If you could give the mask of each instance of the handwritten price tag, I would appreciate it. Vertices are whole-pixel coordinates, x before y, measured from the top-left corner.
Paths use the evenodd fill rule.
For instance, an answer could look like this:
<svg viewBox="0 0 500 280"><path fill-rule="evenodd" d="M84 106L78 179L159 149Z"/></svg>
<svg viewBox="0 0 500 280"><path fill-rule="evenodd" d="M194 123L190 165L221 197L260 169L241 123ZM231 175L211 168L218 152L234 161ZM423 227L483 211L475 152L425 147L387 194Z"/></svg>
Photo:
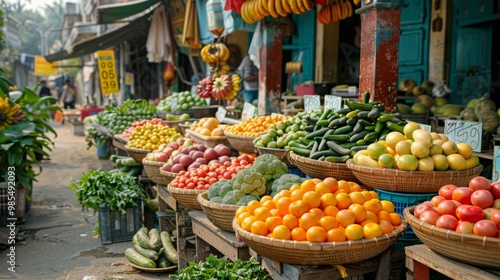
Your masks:
<svg viewBox="0 0 500 280"><path fill-rule="evenodd" d="M477 152L481 152L482 134L482 123L451 120L445 120L445 125L444 132L448 137L452 141L456 143L468 143L472 147L473 151Z"/></svg>
<svg viewBox="0 0 500 280"><path fill-rule="evenodd" d="M177 98L172 98L171 101L171 111L176 111L178 106L178 102Z"/></svg>
<svg viewBox="0 0 500 280"><path fill-rule="evenodd" d="M420 127L421 129L426 131L430 133L431 131L431 126L429 125L418 123L417 123Z"/></svg>
<svg viewBox="0 0 500 280"><path fill-rule="evenodd" d="M330 95L326 95L325 98L324 105L324 110L331 109L335 111L340 110L342 107L342 98L337 96Z"/></svg>
<svg viewBox="0 0 500 280"><path fill-rule="evenodd" d="M222 123L227 113L227 111L224 107L220 106L219 106L217 111L215 115L215 116L219 123Z"/></svg>
<svg viewBox="0 0 500 280"><path fill-rule="evenodd" d="M495 146L494 148L494 152L493 169L492 180L495 182L500 181L500 146Z"/></svg>
<svg viewBox="0 0 500 280"><path fill-rule="evenodd" d="M242 111L242 119L243 121L247 119L253 118L256 110L256 107L250 103L246 102L245 101Z"/></svg>
<svg viewBox="0 0 500 280"><path fill-rule="evenodd" d="M318 95L307 95L305 96L304 97L304 109L307 113L307 111L315 110L319 110L321 109L321 105L320 96Z"/></svg>

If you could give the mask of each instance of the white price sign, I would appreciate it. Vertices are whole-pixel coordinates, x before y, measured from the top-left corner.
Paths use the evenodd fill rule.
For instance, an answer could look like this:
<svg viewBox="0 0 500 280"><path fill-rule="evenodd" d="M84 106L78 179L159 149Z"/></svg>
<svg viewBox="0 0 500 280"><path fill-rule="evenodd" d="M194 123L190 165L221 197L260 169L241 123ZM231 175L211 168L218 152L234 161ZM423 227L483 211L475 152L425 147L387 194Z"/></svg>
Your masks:
<svg viewBox="0 0 500 280"><path fill-rule="evenodd" d="M431 126L426 124L417 123L420 127L421 129L426 131L430 133L431 131Z"/></svg>
<svg viewBox="0 0 500 280"><path fill-rule="evenodd" d="M313 110L319 110L321 109L321 105L320 96L318 95L308 95L304 96L304 110L307 112Z"/></svg>
<svg viewBox="0 0 500 280"><path fill-rule="evenodd" d="M468 143L475 152L481 152L482 134L482 124L477 122L472 122L452 120L445 120L444 132L448 137L452 141L456 143Z"/></svg>
<svg viewBox="0 0 500 280"><path fill-rule="evenodd" d="M500 146L495 146L494 148L494 152L493 169L492 180L495 182L500 181Z"/></svg>
<svg viewBox="0 0 500 280"><path fill-rule="evenodd" d="M227 111L224 107L220 106L219 106L217 111L215 115L215 116L219 123L222 123L227 113Z"/></svg>
<svg viewBox="0 0 500 280"><path fill-rule="evenodd" d="M253 118L256 110L256 107L250 103L246 102L245 101L242 111L242 119L243 121L247 119Z"/></svg>
<svg viewBox="0 0 500 280"><path fill-rule="evenodd" d="M172 98L171 101L171 111L176 111L178 106L178 102L177 98Z"/></svg>
<svg viewBox="0 0 500 280"><path fill-rule="evenodd" d="M325 98L324 105L324 110L331 109L335 111L340 110L342 107L342 98L338 96L328 95L326 95Z"/></svg>

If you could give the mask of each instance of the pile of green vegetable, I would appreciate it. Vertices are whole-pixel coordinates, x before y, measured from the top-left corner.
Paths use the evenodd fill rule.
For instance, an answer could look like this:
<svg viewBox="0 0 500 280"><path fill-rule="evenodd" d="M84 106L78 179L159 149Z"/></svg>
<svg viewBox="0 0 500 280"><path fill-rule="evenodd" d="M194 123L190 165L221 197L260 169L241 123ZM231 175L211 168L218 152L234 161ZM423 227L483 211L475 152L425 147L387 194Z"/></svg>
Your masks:
<svg viewBox="0 0 500 280"><path fill-rule="evenodd" d="M263 154L256 158L252 166L241 170L230 180L220 180L210 186L208 193L208 199L212 202L222 204L243 205L247 205L249 201L255 200L259 200L262 196L277 192L278 189L288 189L296 182L302 182L300 176L288 174L288 167L278 158L271 154Z"/></svg>
<svg viewBox="0 0 500 280"><path fill-rule="evenodd" d="M177 274L170 275L168 279L175 280L189 280L222 279L239 280L237 279L245 280L249 279L268 280L272 279L268 272L261 267L255 258L252 258L248 261L237 260L233 262L218 258L212 255L199 263L190 262L188 267L182 270Z"/></svg>
<svg viewBox="0 0 500 280"><path fill-rule="evenodd" d="M147 227L142 227L132 238L133 248L126 249L125 256L130 262L138 266L146 268L165 268L178 263L178 254L171 241L171 237L169 233L163 230L160 234L158 229L154 228L148 231Z"/></svg>
<svg viewBox="0 0 500 280"><path fill-rule="evenodd" d="M175 92L171 95L167 97L159 102L157 108L156 107L157 112L187 111L191 109L195 106L207 106L206 100L202 98L197 94L193 94L187 90L182 92Z"/></svg>
<svg viewBox="0 0 500 280"><path fill-rule="evenodd" d="M322 114L321 110L306 111L300 112L291 118L285 121L280 121L275 125L273 124L268 131L255 139L253 144L257 147L261 147L281 149L286 149L292 140L297 140L301 137L303 137L309 133L305 129L311 125L311 121L319 118Z"/></svg>
<svg viewBox="0 0 500 280"><path fill-rule="evenodd" d="M142 163L136 162L134 158L128 156L124 156L110 155L110 160L115 163L118 167L118 168L109 171L110 173L121 172L129 176L138 176L141 172L143 168L143 167Z"/></svg>
<svg viewBox="0 0 500 280"><path fill-rule="evenodd" d="M151 104L146 100L130 100L125 101L122 106L116 107L106 106L105 109L98 114L98 124L99 124L105 127L109 130L111 134L119 134L126 130L127 128L131 126L133 122L137 121L146 120L152 119L156 117L156 106Z"/></svg>
<svg viewBox="0 0 500 280"><path fill-rule="evenodd" d="M317 160L323 160L335 163L343 163L353 156L357 151L366 149L368 145L379 140L383 140L388 133L392 131L398 131L403 133L403 127L407 122L401 119L398 113L388 113L384 111L384 106L378 102L369 102L370 94L365 92L363 103L348 100L344 100L346 107L339 110L335 111L329 109L324 111L320 118L310 120L311 125L304 129L310 132L305 136L289 142L290 150L297 155L311 158Z"/></svg>

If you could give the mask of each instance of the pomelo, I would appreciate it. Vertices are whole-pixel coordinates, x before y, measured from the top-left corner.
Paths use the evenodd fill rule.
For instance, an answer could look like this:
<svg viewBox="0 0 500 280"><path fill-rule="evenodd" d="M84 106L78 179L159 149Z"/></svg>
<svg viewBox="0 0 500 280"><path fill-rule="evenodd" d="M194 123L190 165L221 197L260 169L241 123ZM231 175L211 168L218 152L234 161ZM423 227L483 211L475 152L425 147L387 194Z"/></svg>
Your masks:
<svg viewBox="0 0 500 280"><path fill-rule="evenodd" d="M411 154L420 159L423 158L428 157L429 155L430 150L428 144L425 142L418 140L411 144Z"/></svg>
<svg viewBox="0 0 500 280"><path fill-rule="evenodd" d="M397 143L401 141L405 140L404 135L401 133L396 131L392 131L386 136L385 140L388 146L394 149Z"/></svg>
<svg viewBox="0 0 500 280"><path fill-rule="evenodd" d="M381 154L378 159L378 163L381 168L393 168L395 167L396 161L394 157L390 154Z"/></svg>
<svg viewBox="0 0 500 280"><path fill-rule="evenodd" d="M436 154L431 157L434 163L434 169L439 171L443 171L447 170L449 166L449 162L447 157L444 155L440 154Z"/></svg>
<svg viewBox="0 0 500 280"><path fill-rule="evenodd" d="M449 169L454 170L458 170L458 171L466 169L466 163L465 159L462 155L458 154L450 154L447 156L449 163Z"/></svg>
<svg viewBox="0 0 500 280"><path fill-rule="evenodd" d="M432 158L430 157L426 157L418 160L418 168L416 168L420 171L433 171L434 169L434 162Z"/></svg>
<svg viewBox="0 0 500 280"><path fill-rule="evenodd" d="M479 165L479 158L475 155L471 155L470 157L465 160L465 169L468 169L473 168Z"/></svg>
<svg viewBox="0 0 500 280"><path fill-rule="evenodd" d="M368 154L372 159L377 160L380 155L385 154L387 153L387 149L385 145L383 143L377 142L375 143L373 143L368 146L367 149Z"/></svg>
<svg viewBox="0 0 500 280"><path fill-rule="evenodd" d="M452 141L445 141L441 146L443 150L443 154L447 156L452 154L456 154L458 152L458 148L456 143Z"/></svg>
<svg viewBox="0 0 500 280"><path fill-rule="evenodd" d="M400 156L397 161L397 165L400 170L411 171L413 171L417 169L418 167L418 161L416 157L412 155L408 154L406 154Z"/></svg>
<svg viewBox="0 0 500 280"><path fill-rule="evenodd" d="M465 159L467 159L471 156L473 151L472 150L471 146L467 143L458 143L457 146L457 150L458 154L462 155Z"/></svg>
<svg viewBox="0 0 500 280"><path fill-rule="evenodd" d="M422 129L418 129L414 131L413 130L412 137L414 141L421 141L427 144L429 148L432 146L433 139L430 133Z"/></svg>
<svg viewBox="0 0 500 280"><path fill-rule="evenodd" d="M400 155L410 154L411 152L411 143L405 140L406 141L401 141L396 144L395 149L396 153Z"/></svg>
<svg viewBox="0 0 500 280"><path fill-rule="evenodd" d="M441 145L435 144L433 144L430 149L429 156L432 156L437 154L441 154L443 153L443 149L442 149Z"/></svg>
<svg viewBox="0 0 500 280"><path fill-rule="evenodd" d="M418 123L412 122L410 122L405 125L403 130L404 134L404 136L408 139L413 139L412 136L413 131L418 130L416 129L421 129L420 125Z"/></svg>

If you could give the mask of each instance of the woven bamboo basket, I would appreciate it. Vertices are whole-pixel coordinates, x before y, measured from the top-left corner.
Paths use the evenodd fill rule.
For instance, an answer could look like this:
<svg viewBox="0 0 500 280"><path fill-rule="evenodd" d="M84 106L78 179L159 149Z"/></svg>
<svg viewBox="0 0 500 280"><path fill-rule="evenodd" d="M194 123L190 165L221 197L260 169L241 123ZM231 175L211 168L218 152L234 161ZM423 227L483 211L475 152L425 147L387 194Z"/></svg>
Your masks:
<svg viewBox="0 0 500 280"><path fill-rule="evenodd" d="M160 172L160 168L166 163L162 162L158 162L147 160L147 158L143 158L142 163L145 171L151 181L157 184L167 186L174 179L166 176L163 176Z"/></svg>
<svg viewBox="0 0 500 280"><path fill-rule="evenodd" d="M404 171L396 169L367 167L355 164L352 160L348 160L347 165L360 182L370 187L390 191L408 193L425 193L438 192L440 187L447 184L452 184L461 187L467 187L471 179L481 173L483 166L479 165L470 169L459 171L433 171L429 172L419 171Z"/></svg>
<svg viewBox="0 0 500 280"><path fill-rule="evenodd" d="M190 129L191 125L192 124L181 123L179 124L178 125L182 135L187 136L186 134L186 130L189 129Z"/></svg>
<svg viewBox="0 0 500 280"><path fill-rule="evenodd" d="M166 181L169 181L169 185L172 180L174 180L178 175L178 173L169 172L162 170L160 169L162 168L158 168L160 175L160 176L164 177L165 182Z"/></svg>
<svg viewBox="0 0 500 280"><path fill-rule="evenodd" d="M191 138L195 143L202 144L207 147L212 147L212 148L219 144L223 144L229 147L230 147L230 145L226 136L206 136L196 132L190 129L186 129L186 133L187 137Z"/></svg>
<svg viewBox="0 0 500 280"><path fill-rule="evenodd" d="M113 136L114 140L115 140L123 144L126 144L128 141L128 139L127 139L122 136L118 135L115 135Z"/></svg>
<svg viewBox="0 0 500 280"><path fill-rule="evenodd" d="M134 158L137 162L142 162L142 159L146 157L147 154L151 152L150 150L145 150L141 149L133 148L126 146L125 145L125 149L129 155L130 156Z"/></svg>
<svg viewBox="0 0 500 280"><path fill-rule="evenodd" d="M449 230L440 228L424 222L420 220L413 215L414 206L403 209L403 213L406 220L411 227L413 231L420 240L432 250L440 254L455 260L469 264L497 269L500 269L500 238L486 237L479 236L472 234L459 233Z"/></svg>
<svg viewBox="0 0 500 280"><path fill-rule="evenodd" d="M168 184L167 189L170 194L177 202L185 207L192 209L201 210L203 210L197 200L197 195L207 190L190 189L180 188L175 188Z"/></svg>
<svg viewBox="0 0 500 280"><path fill-rule="evenodd" d="M354 241L332 242L319 242L291 241L271 238L254 234L244 230L237 224L237 220L233 218L233 227L235 231L244 241L247 245L259 255L275 261L292 264L303 265L324 265L345 264L359 262L377 256L398 240L402 236L406 226L405 221L392 232L388 234L375 238L367 238Z"/></svg>
<svg viewBox="0 0 500 280"><path fill-rule="evenodd" d="M252 154L256 154L256 152L253 141L255 139L254 137L242 136L235 135L224 131L224 135L225 134L230 145L236 150L240 152Z"/></svg>
<svg viewBox="0 0 500 280"><path fill-rule="evenodd" d="M197 200L209 220L217 227L223 230L230 232L234 232L232 224L233 219L236 211L240 206L235 205L221 204L208 201L208 192L204 192L199 194L198 195Z"/></svg>
<svg viewBox="0 0 500 280"><path fill-rule="evenodd" d="M338 180L343 180L355 182L359 182L345 163L334 163L323 161L316 160L300 156L290 151L289 155L289 159L291 163L299 168L303 172L313 178L324 179L328 177L332 177Z"/></svg>
<svg viewBox="0 0 500 280"><path fill-rule="evenodd" d="M266 154L272 154L279 158L281 161L285 163L288 167L295 168L296 166L290 162L289 157L289 151L282 149L275 149L271 148L259 147L255 146L255 148L258 152L259 155Z"/></svg>

